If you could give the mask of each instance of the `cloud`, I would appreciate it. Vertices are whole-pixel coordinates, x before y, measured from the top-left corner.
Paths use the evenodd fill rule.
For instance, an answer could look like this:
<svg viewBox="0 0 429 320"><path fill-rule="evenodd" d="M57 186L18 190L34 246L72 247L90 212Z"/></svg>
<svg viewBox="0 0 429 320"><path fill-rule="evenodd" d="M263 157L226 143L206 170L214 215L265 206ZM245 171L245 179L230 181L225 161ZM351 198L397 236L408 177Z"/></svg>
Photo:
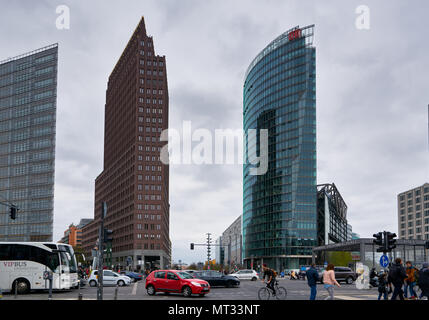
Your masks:
<svg viewBox="0 0 429 320"><path fill-rule="evenodd" d="M108 77L143 14L148 34L153 35L157 54L166 55L170 98L170 126L179 128L184 120L192 120L193 127L241 129L242 125L242 90L244 74L251 61L266 45L283 32L297 25L316 24L317 71L318 183L335 182L349 207L349 221L361 236L371 236L375 231L386 229L397 231L396 194L429 181L427 106L428 43L423 39L429 26L426 17L429 6L426 1L414 1L413 6L397 1L367 1L371 14L371 30L360 31L355 28L355 8L362 3L358 1L212 1L185 0L181 1L130 1L124 2L89 1L62 1L71 8L71 30L59 31L55 27L57 1L3 1L0 16L0 38L4 40L0 54L3 59L56 42L60 44L57 132L54 239L58 241L69 224L93 216L94 180L102 170L105 92ZM171 236L174 260L189 262L205 260L205 251L200 248L192 253L189 249L189 242L203 242L208 231L216 238L242 213L242 167L238 166L170 166Z"/></svg>

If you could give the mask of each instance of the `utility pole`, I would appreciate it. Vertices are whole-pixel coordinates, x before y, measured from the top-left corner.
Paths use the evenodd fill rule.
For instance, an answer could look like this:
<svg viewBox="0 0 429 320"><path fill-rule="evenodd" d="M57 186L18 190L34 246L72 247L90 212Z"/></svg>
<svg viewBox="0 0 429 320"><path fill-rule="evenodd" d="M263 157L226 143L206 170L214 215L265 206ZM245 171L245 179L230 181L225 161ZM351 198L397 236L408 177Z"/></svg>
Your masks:
<svg viewBox="0 0 429 320"><path fill-rule="evenodd" d="M207 233L207 256L208 266L208 270L210 270L211 253L211 243L212 245L211 233Z"/></svg>
<svg viewBox="0 0 429 320"><path fill-rule="evenodd" d="M107 204L106 202L102 202L101 211L101 220L99 230L99 238L98 257L99 255L98 264L98 278L97 285L98 283L97 294L97 300L103 300L103 265L104 243L104 219L107 213Z"/></svg>

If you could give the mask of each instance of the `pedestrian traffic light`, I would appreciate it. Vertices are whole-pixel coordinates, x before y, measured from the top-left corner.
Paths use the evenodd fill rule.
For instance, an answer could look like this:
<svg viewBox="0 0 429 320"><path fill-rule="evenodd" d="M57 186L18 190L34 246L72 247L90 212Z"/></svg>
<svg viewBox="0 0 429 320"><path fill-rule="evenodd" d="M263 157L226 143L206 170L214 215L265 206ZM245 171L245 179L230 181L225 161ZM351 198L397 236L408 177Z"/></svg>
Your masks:
<svg viewBox="0 0 429 320"><path fill-rule="evenodd" d="M385 242L387 247L387 251L389 252L396 248L396 239L394 239L398 236L395 233L387 232Z"/></svg>
<svg viewBox="0 0 429 320"><path fill-rule="evenodd" d="M190 246L190 250L194 250L194 243L191 243Z"/></svg>
<svg viewBox="0 0 429 320"><path fill-rule="evenodd" d="M11 206L10 209L10 218L13 220L17 219L16 218L17 208L15 206Z"/></svg>
<svg viewBox="0 0 429 320"><path fill-rule="evenodd" d="M108 229L104 229L104 243L112 242L113 240L113 231Z"/></svg>
<svg viewBox="0 0 429 320"><path fill-rule="evenodd" d="M373 234L374 239L372 243L380 248L377 248L377 252L383 252L383 234L384 233L380 232L376 234Z"/></svg>

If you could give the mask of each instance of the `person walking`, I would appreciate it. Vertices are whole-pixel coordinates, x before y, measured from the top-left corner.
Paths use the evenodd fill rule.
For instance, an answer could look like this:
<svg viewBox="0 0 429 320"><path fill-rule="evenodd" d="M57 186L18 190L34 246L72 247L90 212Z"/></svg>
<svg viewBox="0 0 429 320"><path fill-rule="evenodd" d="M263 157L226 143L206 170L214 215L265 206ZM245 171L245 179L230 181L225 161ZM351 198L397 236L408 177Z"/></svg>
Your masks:
<svg viewBox="0 0 429 320"><path fill-rule="evenodd" d="M384 296L384 300L388 300L388 286L387 273L383 271L381 273L380 271L379 280L378 291L379 293L378 300L381 300L381 297Z"/></svg>
<svg viewBox="0 0 429 320"><path fill-rule="evenodd" d="M328 292L329 296L324 299L326 300L334 300L334 285L335 285L340 288L341 287L340 285L335 278L334 265L329 263L323 275L323 279L324 287Z"/></svg>
<svg viewBox="0 0 429 320"><path fill-rule="evenodd" d="M405 269L402 265L402 259L400 258L396 258L394 264L392 264L389 271L388 280L389 283L393 284L394 288L391 300L396 300L399 295L400 300L404 300L404 293L402 289L403 284L404 286L404 281L407 277L407 275Z"/></svg>
<svg viewBox="0 0 429 320"><path fill-rule="evenodd" d="M312 264L308 270L307 269L306 274L308 285L310 288L310 300L316 300L317 290L317 281L319 280L319 276L317 271L315 267L317 265L313 264Z"/></svg>
<svg viewBox="0 0 429 320"><path fill-rule="evenodd" d="M416 284L416 275L418 271L412 264L411 261L407 261L406 264L406 271L407 277L405 280L405 287L404 285L405 297L407 300L408 296L408 288L410 295L410 299L415 299L417 294L416 293L414 289L414 288Z"/></svg>
<svg viewBox="0 0 429 320"><path fill-rule="evenodd" d="M421 291L420 299L424 298L425 296L428 300L429 298L429 263L424 263L422 268L418 273L418 279L417 281L418 285L422 292Z"/></svg>

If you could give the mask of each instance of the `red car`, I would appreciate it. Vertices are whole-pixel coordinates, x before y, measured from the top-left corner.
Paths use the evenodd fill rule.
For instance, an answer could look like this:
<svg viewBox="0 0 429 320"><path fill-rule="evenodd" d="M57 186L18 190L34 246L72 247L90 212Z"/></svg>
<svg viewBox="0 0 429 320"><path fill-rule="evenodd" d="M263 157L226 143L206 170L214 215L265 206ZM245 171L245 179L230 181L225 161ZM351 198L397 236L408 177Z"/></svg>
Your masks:
<svg viewBox="0 0 429 320"><path fill-rule="evenodd" d="M156 270L151 273L146 279L146 290L149 295L154 295L158 292L173 293L182 293L185 297L189 297L193 294L197 294L203 296L210 292L210 287L209 283L203 280L193 278L191 275L186 272L182 271L170 270Z"/></svg>

